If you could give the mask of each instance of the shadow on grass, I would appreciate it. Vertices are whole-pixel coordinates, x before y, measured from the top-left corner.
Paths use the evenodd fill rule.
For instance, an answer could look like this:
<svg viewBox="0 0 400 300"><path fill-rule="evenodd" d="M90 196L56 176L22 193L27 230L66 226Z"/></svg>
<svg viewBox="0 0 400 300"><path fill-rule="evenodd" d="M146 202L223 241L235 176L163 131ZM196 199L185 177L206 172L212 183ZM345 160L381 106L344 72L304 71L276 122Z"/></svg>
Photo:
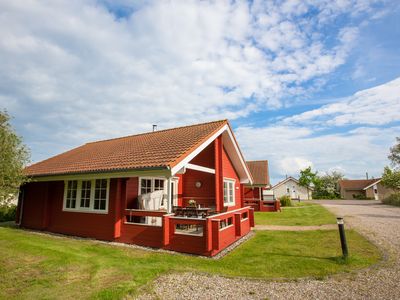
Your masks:
<svg viewBox="0 0 400 300"><path fill-rule="evenodd" d="M345 258L342 256L333 256L327 257L315 256L296 254L287 254L271 252L267 252L266 255L271 256L276 256L291 257L300 258L311 259L315 259L331 261L335 262L339 264L348 264L350 263L350 259L349 258Z"/></svg>
<svg viewBox="0 0 400 300"><path fill-rule="evenodd" d="M16 221L9 221L5 222L0 222L0 227L9 228L18 228L18 225L14 222Z"/></svg>

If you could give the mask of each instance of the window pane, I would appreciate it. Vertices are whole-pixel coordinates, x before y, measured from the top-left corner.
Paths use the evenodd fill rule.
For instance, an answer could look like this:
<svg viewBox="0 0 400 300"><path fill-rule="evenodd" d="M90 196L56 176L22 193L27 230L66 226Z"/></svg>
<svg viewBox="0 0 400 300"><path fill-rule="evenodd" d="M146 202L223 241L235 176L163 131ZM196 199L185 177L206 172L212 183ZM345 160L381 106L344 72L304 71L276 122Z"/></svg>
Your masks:
<svg viewBox="0 0 400 300"><path fill-rule="evenodd" d="M105 179L97 179L95 185L94 205L93 209L98 210L105 210L106 208L107 194L107 180Z"/></svg>
<svg viewBox="0 0 400 300"><path fill-rule="evenodd" d="M141 179L141 194L143 194L150 193L151 191L151 183L152 183L151 179Z"/></svg>
<svg viewBox="0 0 400 300"><path fill-rule="evenodd" d="M157 190L163 190L164 188L164 180L159 179L155 179L154 182L154 188L155 192Z"/></svg>
<svg viewBox="0 0 400 300"><path fill-rule="evenodd" d="M85 208L89 208L90 206L90 201L91 185L91 181L82 181L81 192L81 196L80 207Z"/></svg>
<svg viewBox="0 0 400 300"><path fill-rule="evenodd" d="M228 194L227 183L228 182L224 181L223 186L224 192L223 190L224 198L224 203L227 203L228 201Z"/></svg>
<svg viewBox="0 0 400 300"><path fill-rule="evenodd" d="M67 184L66 203L66 208L74 208L76 207L77 189L77 181L75 180L71 181L68 181Z"/></svg>
<svg viewBox="0 0 400 300"><path fill-rule="evenodd" d="M233 182L229 182L228 187L229 185L229 202L232 203L234 202L234 186Z"/></svg>

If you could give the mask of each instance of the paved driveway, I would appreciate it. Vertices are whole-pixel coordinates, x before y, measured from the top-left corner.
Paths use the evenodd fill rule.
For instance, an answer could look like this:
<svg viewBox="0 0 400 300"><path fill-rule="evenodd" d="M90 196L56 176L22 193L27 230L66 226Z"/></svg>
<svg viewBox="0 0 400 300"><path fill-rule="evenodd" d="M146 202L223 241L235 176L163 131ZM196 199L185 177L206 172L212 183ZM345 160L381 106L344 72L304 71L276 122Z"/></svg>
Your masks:
<svg viewBox="0 0 400 300"><path fill-rule="evenodd" d="M335 213L345 217L345 222L366 236L380 247L388 255L388 261L378 266L361 271L354 276L334 276L324 281L304 279L297 281L281 282L263 281L235 278L227 278L210 275L200 275L191 273L166 275L158 279L155 289L155 295L147 295L142 298L149 298L158 297L162 299L282 299L400 299L400 208L387 206L374 201L340 200L342 201L317 201ZM196 287L190 288L193 283L198 283ZM248 290L255 291L250 296ZM184 292L190 290L189 295Z"/></svg>

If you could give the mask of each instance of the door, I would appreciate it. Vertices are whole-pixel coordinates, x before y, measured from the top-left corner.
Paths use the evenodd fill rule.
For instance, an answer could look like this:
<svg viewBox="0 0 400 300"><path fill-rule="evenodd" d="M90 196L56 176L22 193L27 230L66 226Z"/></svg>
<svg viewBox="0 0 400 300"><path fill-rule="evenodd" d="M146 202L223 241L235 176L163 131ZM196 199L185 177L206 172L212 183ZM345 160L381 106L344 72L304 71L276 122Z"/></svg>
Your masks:
<svg viewBox="0 0 400 300"><path fill-rule="evenodd" d="M293 199L297 199L296 195L296 191L295 186L292 186L292 191L291 198Z"/></svg>
<svg viewBox="0 0 400 300"><path fill-rule="evenodd" d="M376 183L373 187L374 198L375 200L379 200L378 189L378 188Z"/></svg>

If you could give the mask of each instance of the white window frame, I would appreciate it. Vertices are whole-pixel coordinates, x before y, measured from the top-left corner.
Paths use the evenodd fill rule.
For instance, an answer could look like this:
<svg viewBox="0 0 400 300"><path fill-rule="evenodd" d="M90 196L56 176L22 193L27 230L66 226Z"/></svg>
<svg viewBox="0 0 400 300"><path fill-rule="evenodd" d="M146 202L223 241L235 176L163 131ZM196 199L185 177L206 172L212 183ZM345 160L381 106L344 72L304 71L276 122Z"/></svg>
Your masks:
<svg viewBox="0 0 400 300"><path fill-rule="evenodd" d="M149 180L151 180L151 191L149 192L153 192L157 190L153 189L155 188L155 180L162 180L164 181L163 186L164 193L167 193L167 182L166 178L160 177L138 177L139 182L138 187L138 195L141 195L141 191L142 185L141 183L142 179Z"/></svg>
<svg viewBox="0 0 400 300"><path fill-rule="evenodd" d="M235 186L236 180L234 179L228 178L224 178L223 181L223 183L227 183L227 197L228 201L226 204L224 200L224 207L228 207L235 206L235 190L236 190ZM230 193L229 186L230 182L233 186L232 187L232 194ZM223 188L223 192L225 193L224 187ZM223 199L224 197L225 199L225 194L224 195ZM232 201L229 200L232 199ZM230 197L231 196L233 197Z"/></svg>
<svg viewBox="0 0 400 300"><path fill-rule="evenodd" d="M110 179L108 178L94 178L92 179L72 179L64 181L64 188L63 211L70 212L90 213L103 214L108 214L109 205L109 201ZM96 180L107 180L106 193L106 206L104 210L98 209L94 209L95 186ZM66 199L67 193L68 181L72 181L77 180L77 191L76 204L75 208L66 208ZM91 181L90 199L90 203L89 207L80 207L81 201L82 185L82 181Z"/></svg>

